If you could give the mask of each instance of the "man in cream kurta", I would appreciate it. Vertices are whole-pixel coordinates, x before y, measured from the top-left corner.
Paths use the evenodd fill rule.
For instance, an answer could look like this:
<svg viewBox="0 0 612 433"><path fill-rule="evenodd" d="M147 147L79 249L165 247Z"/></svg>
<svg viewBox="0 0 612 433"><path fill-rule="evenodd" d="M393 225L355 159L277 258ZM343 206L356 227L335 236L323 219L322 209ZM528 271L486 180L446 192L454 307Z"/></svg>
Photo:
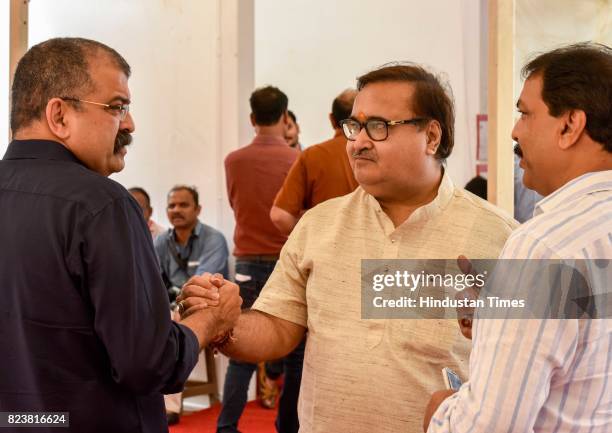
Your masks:
<svg viewBox="0 0 612 433"><path fill-rule="evenodd" d="M452 153L454 116L452 101L439 79L428 71L414 64L383 67L358 78L358 91L350 118L339 121L347 141L347 155L359 187L351 194L324 202L310 210L300 219L284 247L274 271L253 309L242 314L231 338L225 338L222 350L228 356L247 361L278 358L292 350L308 332L299 406L300 432L403 433L420 433L425 405L432 391L443 386L441 368L450 367L466 379L470 343L461 333L456 319L371 320L361 318L361 259L456 259L460 254L475 259L496 258L515 224L511 218L486 202L454 186L443 162ZM216 286L231 282L210 282L204 290L183 288L187 308L198 308L201 298Z"/></svg>
<svg viewBox="0 0 612 433"><path fill-rule="evenodd" d="M467 380L470 341L463 337L455 320L365 320L361 319L361 259L413 259L424 258L455 259L460 253L475 259L496 257L516 223L492 205L455 186L445 173L435 200L417 210L401 225L396 228L373 197L360 188L350 195L330 200L316 207L303 216L285 246L275 270L253 308L306 327L308 332L299 408L301 432L420 432L427 398L432 391L444 387L440 370L447 366Z"/></svg>

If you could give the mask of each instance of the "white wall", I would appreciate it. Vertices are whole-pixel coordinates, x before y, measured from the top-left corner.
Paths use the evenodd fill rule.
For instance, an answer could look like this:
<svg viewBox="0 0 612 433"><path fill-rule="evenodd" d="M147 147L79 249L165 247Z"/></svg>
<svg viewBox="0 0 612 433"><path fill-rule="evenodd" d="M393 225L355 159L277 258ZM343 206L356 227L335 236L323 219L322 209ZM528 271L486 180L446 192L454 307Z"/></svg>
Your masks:
<svg viewBox="0 0 612 433"><path fill-rule="evenodd" d="M437 71L446 73L454 92L456 107L456 126L455 149L449 161L449 171L457 183L462 185L474 175L476 136L476 114L482 111L481 100L485 68L481 68L481 37L486 38L480 14L481 1L415 0L360 0L293 0L289 2L274 0L255 0L255 82L257 86L269 84L276 85L288 94L290 107L296 114L302 130L301 143L309 145L331 138L331 128L327 119L333 98L345 88L355 85L355 77L389 61L407 60L428 65Z"/></svg>
<svg viewBox="0 0 612 433"><path fill-rule="evenodd" d="M230 241L234 218L227 206L222 160L226 153L237 147L238 137L223 136L221 112L230 113L223 121L228 122L237 130L237 115L231 107L235 104L221 92L237 87L232 83L221 86L222 67L226 74L237 69L239 63L226 61L235 59L237 34L237 1L146 0L77 1L73 0L30 0L30 45L55 36L78 36L96 39L116 49L126 58L132 67L133 73L129 83L132 94L131 109L136 125L133 144L128 151L125 170L112 177L125 186L141 186L151 193L155 219L166 225L165 194L176 183L195 185L199 188L203 209L202 220L222 229Z"/></svg>
<svg viewBox="0 0 612 433"><path fill-rule="evenodd" d="M582 0L578 2L574 0L516 0L516 30L515 47L516 51L515 62L515 92L518 99L522 86L522 82L519 69L537 53L553 49L564 44L591 41L602 43L612 47L612 0Z"/></svg>

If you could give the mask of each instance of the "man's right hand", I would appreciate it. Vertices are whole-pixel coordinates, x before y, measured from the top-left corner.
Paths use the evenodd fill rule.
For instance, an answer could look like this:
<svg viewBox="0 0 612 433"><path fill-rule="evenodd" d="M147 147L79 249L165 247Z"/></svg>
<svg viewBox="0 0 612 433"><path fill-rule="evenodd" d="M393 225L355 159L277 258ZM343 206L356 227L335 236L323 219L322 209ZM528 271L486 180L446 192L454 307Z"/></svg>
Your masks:
<svg viewBox="0 0 612 433"><path fill-rule="evenodd" d="M474 313L474 308L464 307L457 307L457 317L460 330L464 337L472 340L472 328ZM477 275L469 259L465 255L460 255L457 259L457 265L464 275ZM456 295L456 299L472 301L478 299L479 293L474 287L467 287Z"/></svg>
<svg viewBox="0 0 612 433"><path fill-rule="evenodd" d="M220 274L211 275L209 272L202 275L192 277L183 287L180 295L176 298L183 306L183 311L181 315L182 321L193 315L193 319L202 314L207 314L211 315L213 319L211 324L213 329L208 330L210 335L215 338L226 333L234 327L240 315L242 300L239 294L239 287L234 283L224 279Z"/></svg>

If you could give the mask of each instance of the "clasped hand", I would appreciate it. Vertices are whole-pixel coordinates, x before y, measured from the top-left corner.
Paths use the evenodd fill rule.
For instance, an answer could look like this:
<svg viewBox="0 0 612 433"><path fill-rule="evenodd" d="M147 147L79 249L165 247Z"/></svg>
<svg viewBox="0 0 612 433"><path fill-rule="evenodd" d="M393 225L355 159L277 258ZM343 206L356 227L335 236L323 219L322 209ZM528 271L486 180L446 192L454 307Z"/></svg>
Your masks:
<svg viewBox="0 0 612 433"><path fill-rule="evenodd" d="M215 320L218 334L222 334L228 331L234 327L240 315L242 300L239 294L239 287L234 283L224 279L221 274L215 274L206 273L191 277L182 288L180 293L176 298L182 320L197 312L204 309L210 309L210 313L215 316Z"/></svg>

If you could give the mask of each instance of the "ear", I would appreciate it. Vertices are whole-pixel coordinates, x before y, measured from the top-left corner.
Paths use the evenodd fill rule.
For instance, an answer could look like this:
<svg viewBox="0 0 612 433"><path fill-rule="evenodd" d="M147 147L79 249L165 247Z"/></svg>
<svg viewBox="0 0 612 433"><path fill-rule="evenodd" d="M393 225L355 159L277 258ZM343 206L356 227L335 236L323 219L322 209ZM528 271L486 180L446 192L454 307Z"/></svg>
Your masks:
<svg viewBox="0 0 612 433"><path fill-rule="evenodd" d="M251 113L250 116L250 121L252 126L255 127L256 125L255 121L255 117L253 113Z"/></svg>
<svg viewBox="0 0 612 433"><path fill-rule="evenodd" d="M62 140L64 140L70 136L70 130L71 120L68 111L67 103L59 98L52 98L47 103L45 111L45 117L49 128L52 133Z"/></svg>
<svg viewBox="0 0 612 433"><path fill-rule="evenodd" d="M580 138L586 127L586 115L584 111L580 110L571 110L562 116L563 121L562 130L559 139L559 146L561 149L566 150L573 146Z"/></svg>
<svg viewBox="0 0 612 433"><path fill-rule="evenodd" d="M437 120L433 120L428 123L425 131L426 135L427 154L434 155L436 152L441 141L442 133L441 126Z"/></svg>
<svg viewBox="0 0 612 433"><path fill-rule="evenodd" d="M196 209L196 213L198 217L199 216L201 211L201 205L198 205Z"/></svg>
<svg viewBox="0 0 612 433"><path fill-rule="evenodd" d="M286 110L283 114L281 119L283 124L288 125L289 123L289 116L287 111Z"/></svg>
<svg viewBox="0 0 612 433"><path fill-rule="evenodd" d="M338 129L340 128L339 121L336 119L335 118L332 113L329 113L328 117L330 122L333 129ZM341 120L343 120L342 118Z"/></svg>

